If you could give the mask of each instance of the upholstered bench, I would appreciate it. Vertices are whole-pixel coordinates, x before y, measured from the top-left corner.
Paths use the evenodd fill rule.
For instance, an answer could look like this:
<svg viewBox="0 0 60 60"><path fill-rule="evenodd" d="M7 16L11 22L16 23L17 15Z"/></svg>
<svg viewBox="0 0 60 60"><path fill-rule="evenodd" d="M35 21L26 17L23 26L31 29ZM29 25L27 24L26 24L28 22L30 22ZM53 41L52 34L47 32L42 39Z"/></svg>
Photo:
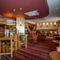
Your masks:
<svg viewBox="0 0 60 60"><path fill-rule="evenodd" d="M52 36L46 36L46 39L53 40L55 38Z"/></svg>

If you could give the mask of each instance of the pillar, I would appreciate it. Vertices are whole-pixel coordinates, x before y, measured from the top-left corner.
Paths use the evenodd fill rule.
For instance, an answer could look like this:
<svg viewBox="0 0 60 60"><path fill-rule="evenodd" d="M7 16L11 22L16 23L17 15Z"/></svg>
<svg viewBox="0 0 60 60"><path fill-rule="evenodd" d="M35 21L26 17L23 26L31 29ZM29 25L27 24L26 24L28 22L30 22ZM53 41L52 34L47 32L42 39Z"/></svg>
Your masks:
<svg viewBox="0 0 60 60"><path fill-rule="evenodd" d="M18 36L17 41L17 47L20 48L20 42L19 38L21 34L25 34L25 19L20 17L17 17L16 20L16 27Z"/></svg>
<svg viewBox="0 0 60 60"><path fill-rule="evenodd" d="M17 34L21 34L19 35L24 34L25 34L25 22L24 18L17 17L16 20L16 22Z"/></svg>

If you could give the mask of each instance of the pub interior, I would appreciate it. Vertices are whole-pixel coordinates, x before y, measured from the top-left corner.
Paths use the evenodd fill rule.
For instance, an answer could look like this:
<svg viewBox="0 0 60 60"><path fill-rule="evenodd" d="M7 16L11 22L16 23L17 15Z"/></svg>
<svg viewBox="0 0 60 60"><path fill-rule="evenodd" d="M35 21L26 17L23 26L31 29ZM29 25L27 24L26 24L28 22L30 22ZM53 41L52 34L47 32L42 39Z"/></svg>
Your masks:
<svg viewBox="0 0 60 60"><path fill-rule="evenodd" d="M54 9L58 12L57 13L51 12L54 13L51 16L50 15L50 9L49 11L50 7L49 8L50 4L49 6L50 3L53 5L52 2L54 1L46 0L41 0L35 1L35 2L31 0L30 2L30 0L28 1L26 0L28 3L25 3L25 1L23 3L23 0L18 2L17 0L15 2L13 1L9 1L9 2L6 0L5 3L3 2L4 1L0 1L1 6L0 4L0 9L1 7L0 16L0 60L59 60L60 58L60 16L59 12L60 8L59 5L60 7L60 4L57 3L60 3L60 1L55 0L55 3L53 4L57 4L59 8L58 8ZM33 14L32 16L26 13L27 12L28 12L32 14ZM31 12L34 12L38 15L34 15L35 14ZM12 7L13 7L13 11L11 12ZM33 4L35 4L36 7L35 8ZM15 3L16 3L14 7L13 4ZM53 15L54 14L54 18L53 16L53 18L51 17ZM25 6L21 4L26 4ZM3 5L1 2L2 2L4 3ZM7 1L8 3L7 5L6 3ZM33 5L32 6L32 7L29 6ZM7 12L4 11L7 10ZM56 13L57 17L56 15L55 17L55 15ZM48 19L49 16L50 18ZM31 5L30 3L31 1ZM41 3L41 7L40 5ZM27 4L27 8L26 6ZM19 7L20 5L20 9ZM51 6L53 7L55 6ZM11 5L8 5L9 4ZM6 7L3 7L4 6Z"/></svg>

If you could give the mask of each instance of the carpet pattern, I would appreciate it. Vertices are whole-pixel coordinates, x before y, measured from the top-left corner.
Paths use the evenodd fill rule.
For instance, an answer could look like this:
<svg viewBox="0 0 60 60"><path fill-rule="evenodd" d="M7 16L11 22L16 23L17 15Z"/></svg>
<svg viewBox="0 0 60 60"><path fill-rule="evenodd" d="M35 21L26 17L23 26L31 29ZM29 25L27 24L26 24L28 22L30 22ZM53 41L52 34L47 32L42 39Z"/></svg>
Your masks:
<svg viewBox="0 0 60 60"><path fill-rule="evenodd" d="M2 60L51 60L49 56L49 54L51 51L55 51L56 49L55 45L53 45L55 44L49 41L40 41L36 44L31 43L31 41L29 41L28 44L28 48L25 48L23 47L17 50L15 54L14 52L13 58L11 58L8 56L4 56L3 55Z"/></svg>

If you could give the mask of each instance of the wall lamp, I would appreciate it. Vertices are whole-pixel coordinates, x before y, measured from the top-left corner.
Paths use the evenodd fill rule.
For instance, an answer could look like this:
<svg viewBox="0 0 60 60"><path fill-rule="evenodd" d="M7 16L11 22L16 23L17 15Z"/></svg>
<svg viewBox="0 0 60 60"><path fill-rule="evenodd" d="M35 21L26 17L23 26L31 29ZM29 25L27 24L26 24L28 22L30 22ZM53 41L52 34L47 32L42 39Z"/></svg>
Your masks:
<svg viewBox="0 0 60 60"><path fill-rule="evenodd" d="M56 26L56 22L54 22L54 28Z"/></svg>
<svg viewBox="0 0 60 60"><path fill-rule="evenodd" d="M20 26L22 25L22 22L19 22Z"/></svg>
<svg viewBox="0 0 60 60"><path fill-rule="evenodd" d="M46 23L46 27L48 27L49 23Z"/></svg>

